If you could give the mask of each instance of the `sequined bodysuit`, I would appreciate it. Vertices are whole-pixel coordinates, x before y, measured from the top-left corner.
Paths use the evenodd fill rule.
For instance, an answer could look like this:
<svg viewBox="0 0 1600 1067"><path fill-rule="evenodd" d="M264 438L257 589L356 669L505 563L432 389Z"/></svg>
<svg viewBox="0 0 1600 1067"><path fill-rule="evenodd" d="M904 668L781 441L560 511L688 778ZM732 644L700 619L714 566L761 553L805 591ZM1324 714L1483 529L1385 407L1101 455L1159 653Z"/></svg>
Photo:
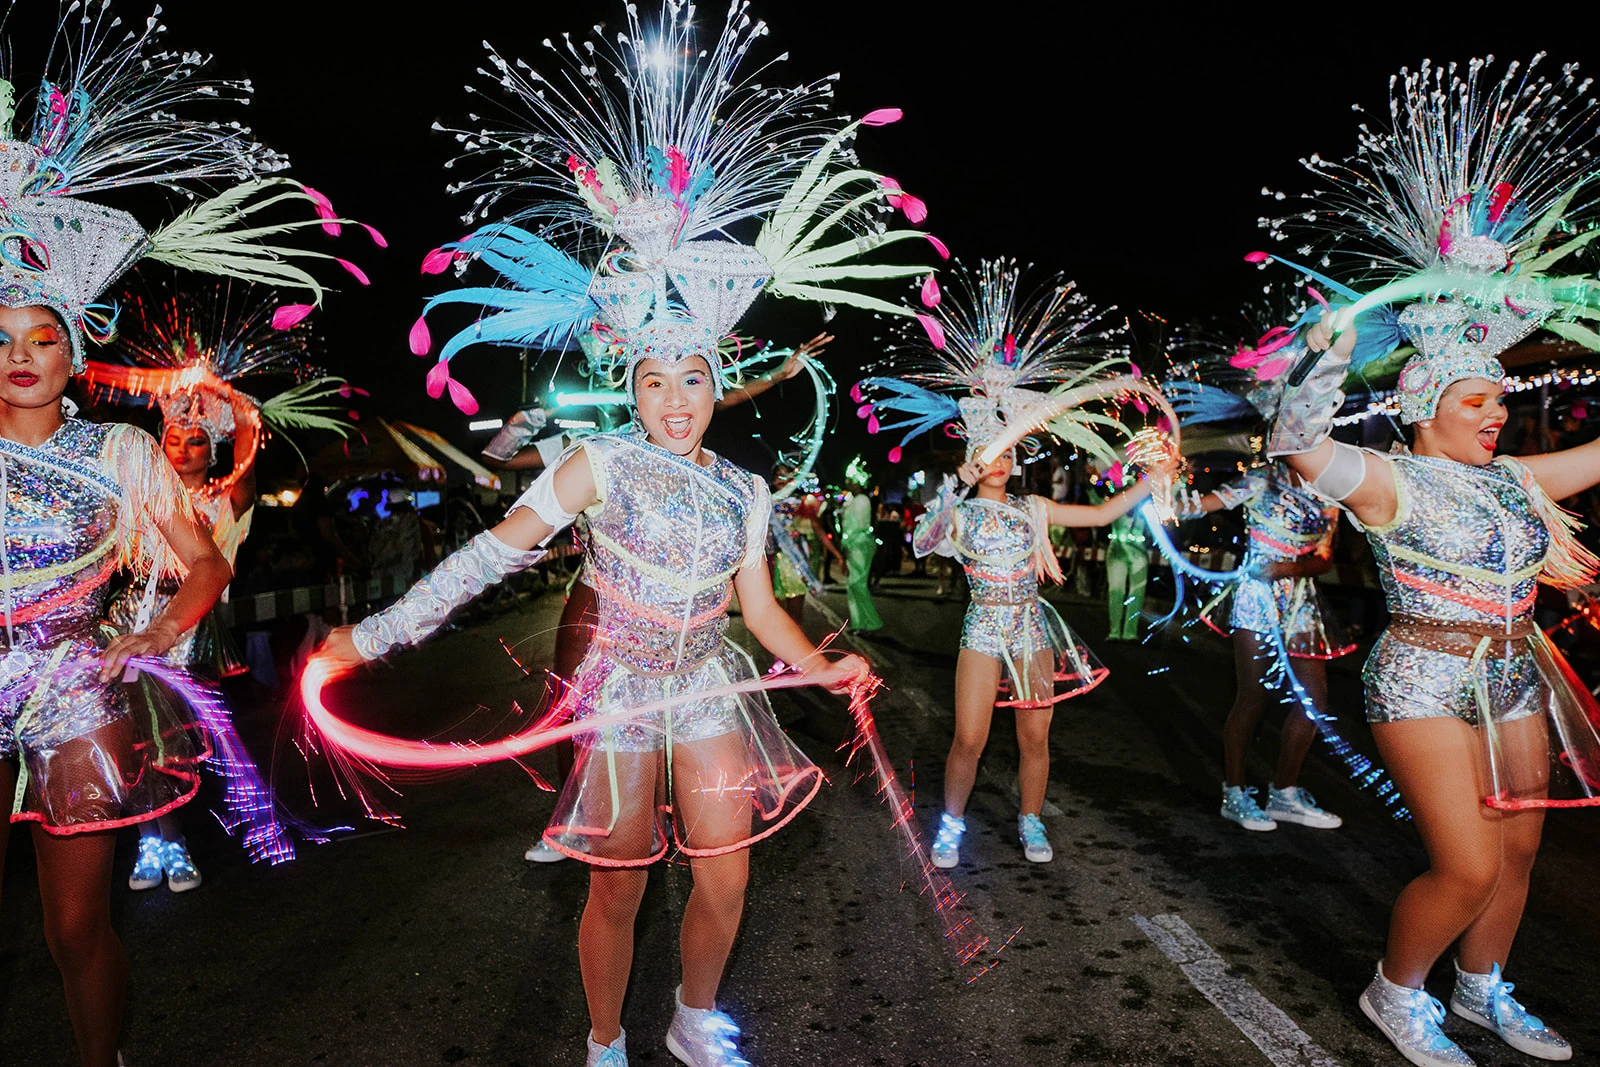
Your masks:
<svg viewBox="0 0 1600 1067"><path fill-rule="evenodd" d="M1505 456L1482 468L1431 457L1404 455L1387 458L1395 480L1398 508L1390 523L1364 527L1374 552L1392 622L1375 646L1364 669L1369 721L1380 722L1453 715L1473 724L1480 718L1474 680L1482 680L1498 721L1508 722L1540 711L1540 670L1526 640L1531 630L1537 579L1550 546L1550 533L1523 481L1532 477L1523 465Z"/></svg>
<svg viewBox="0 0 1600 1067"><path fill-rule="evenodd" d="M165 724L134 723L121 685L98 681L97 659L114 631L102 621L107 581L119 566L146 567L164 555L169 568L176 566L153 524L188 508L181 485L152 439L134 427L69 419L43 444L35 448L0 439L0 472L3 476L4 610L11 625L0 633L8 648L0 662L0 757L20 758L26 803L13 818L37 820L53 833L73 833L136 822L176 806L193 795L192 754L180 731L165 731ZM152 748L147 731L161 738Z"/></svg>
<svg viewBox="0 0 1600 1067"><path fill-rule="evenodd" d="M1255 569L1279 562L1296 562L1330 550L1334 529L1322 500L1292 482L1286 470L1278 463L1249 472L1214 492L1226 508L1243 506L1247 518L1249 542L1246 564L1252 571L1233 587L1230 627L1265 634L1282 633L1286 649L1295 657L1329 659L1348 654L1356 647L1344 637L1343 628L1325 605L1316 578L1305 576L1269 580L1254 576Z"/></svg>

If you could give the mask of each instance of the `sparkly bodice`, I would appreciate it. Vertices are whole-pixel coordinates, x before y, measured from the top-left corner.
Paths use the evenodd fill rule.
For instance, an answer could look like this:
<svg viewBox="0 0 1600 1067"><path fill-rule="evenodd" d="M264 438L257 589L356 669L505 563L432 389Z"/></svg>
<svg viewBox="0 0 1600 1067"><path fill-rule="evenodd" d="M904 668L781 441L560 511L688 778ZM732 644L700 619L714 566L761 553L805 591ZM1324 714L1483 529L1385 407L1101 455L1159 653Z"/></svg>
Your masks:
<svg viewBox="0 0 1600 1067"><path fill-rule="evenodd" d="M718 456L705 468L657 447L635 434L600 434L584 441L600 502L587 512L590 534L585 568L598 594L601 633L611 655L638 672L665 673L689 669L721 649L734 576L745 565L764 556L771 497L764 482Z"/></svg>
<svg viewBox="0 0 1600 1067"><path fill-rule="evenodd" d="M1324 503L1310 492L1293 484L1282 469L1274 466L1245 475L1249 496L1244 506L1249 529L1251 558L1259 562L1292 561L1313 553L1330 534L1331 526Z"/></svg>
<svg viewBox="0 0 1600 1067"><path fill-rule="evenodd" d="M1456 622L1503 624L1531 617L1537 579L1550 546L1550 534L1522 481L1526 468L1505 456L1482 468L1431 457L1406 455L1389 457L1397 491L1397 516L1386 525L1365 528L1374 552L1390 612Z"/></svg>
<svg viewBox="0 0 1600 1067"><path fill-rule="evenodd" d="M116 527L120 502L118 480L103 461L111 426L70 418L49 440L36 448L5 441L0 448L5 469L4 544L13 622L75 623L97 620L102 613L105 583L116 566Z"/></svg>
<svg viewBox="0 0 1600 1067"><path fill-rule="evenodd" d="M1005 503L972 497L957 505L950 538L964 564L975 603L1030 603L1038 597L1033 560L1037 534L1029 513L1029 503L1026 497L1008 496Z"/></svg>

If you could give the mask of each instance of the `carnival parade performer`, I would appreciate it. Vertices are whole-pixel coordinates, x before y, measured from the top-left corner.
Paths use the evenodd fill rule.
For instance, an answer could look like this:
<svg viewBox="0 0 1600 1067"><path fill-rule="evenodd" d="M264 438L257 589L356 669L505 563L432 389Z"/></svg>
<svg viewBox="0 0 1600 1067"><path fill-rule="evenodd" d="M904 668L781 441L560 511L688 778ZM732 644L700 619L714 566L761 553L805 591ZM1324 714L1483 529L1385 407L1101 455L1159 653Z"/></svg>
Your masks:
<svg viewBox="0 0 1600 1067"><path fill-rule="evenodd" d="M147 287L125 303L115 350L127 363L89 362L82 379L95 395L126 403L158 404L164 416L160 439L164 454L188 492L195 513L232 568L250 528L256 500L255 465L265 427L284 437L293 430L324 429L348 435L353 427L344 417L350 388L343 380L314 374L308 363L310 327L303 322L283 329L273 328L275 302L270 293L247 286L217 285L184 289ZM142 824L139 854L127 883L132 890L146 890L165 882L173 893L198 888L203 878L188 851L178 812ZM246 671L228 628L215 608L168 651L165 658L194 675L214 682ZM111 599L107 618L123 633L137 632L140 617L163 611L178 587L170 577L150 587L127 586ZM261 403L234 383L268 376L306 379ZM147 702L165 700L159 681L141 679L137 698ZM219 448L231 445L231 464L219 466ZM236 739L217 739L234 759Z"/></svg>
<svg viewBox="0 0 1600 1067"><path fill-rule="evenodd" d="M1502 974L1521 919L1546 808L1600 804L1600 711L1533 619L1536 581L1568 588L1591 581L1598 561L1574 538L1575 522L1555 502L1600 483L1600 442L1516 460L1494 454L1506 415L1499 354L1538 327L1581 340L1595 336L1569 319L1595 313L1593 289L1549 270L1588 237L1569 237L1593 222L1594 110L1579 104L1588 87L1568 65L1552 83L1513 62L1496 84L1477 60L1462 68L1407 70L1393 82L1393 129L1363 127L1361 154L1348 162L1309 164L1324 183L1302 217L1346 227L1322 234L1337 262L1372 264L1373 294L1323 315L1304 340L1322 359L1287 393L1268 445L1322 496L1339 502L1364 530L1375 554L1391 616L1365 667L1367 714L1381 756L1403 795L1429 856L1429 870L1405 886L1394 907L1385 954L1359 1006L1410 1062L1427 1065L1468 1065L1472 1060L1442 1031L1443 1009L1423 988L1436 959L1456 946L1451 1013L1488 1029L1521 1052L1552 1061L1571 1057L1570 1045L1513 999ZM1350 320L1363 305L1419 298L1399 312L1395 326L1417 349L1399 373L1400 415L1413 433L1409 452L1365 452L1329 437L1357 340Z"/></svg>
<svg viewBox="0 0 1600 1067"><path fill-rule="evenodd" d="M110 880L116 828L156 818L194 797L197 779L186 723L133 716L118 680L131 658L163 655L202 619L228 583L230 567L192 513L187 494L150 436L128 425L92 424L72 417L62 397L70 375L85 369L85 339L105 340L116 310L96 301L139 258L237 276L265 272L320 295L321 287L289 257L311 254L257 245L244 219L265 201L317 203L288 179L256 177L287 165L237 123L181 119L197 100L241 102L246 86L204 77L201 54L160 47L165 28L154 18L132 33L102 7L65 10L43 74L28 111L13 110L13 84L0 85L0 194L6 221L0 299L0 548L6 652L0 663L0 786L19 798L10 820L0 824L0 850L12 823L33 822L46 938L61 971L81 1064L94 1067L116 1064L128 963L110 923ZM182 578L169 603L137 633L116 635L103 620L107 579L121 566L143 583ZM221 192L150 233L130 214L81 198L143 183ZM14 60L30 51L8 52L7 75ZM288 221L272 233L301 227Z"/></svg>
<svg viewBox="0 0 1600 1067"><path fill-rule="evenodd" d="M1110 524L1106 554L1107 598L1109 625L1107 641L1137 641L1147 585L1150 547L1143 520L1139 515L1123 514ZM1107 472L1106 485L1107 490L1121 488L1122 467L1116 464ZM1091 489L1093 502L1100 502L1101 494Z"/></svg>
<svg viewBox="0 0 1600 1067"><path fill-rule="evenodd" d="M941 292L929 279L922 300L938 316L940 348L906 343L891 351L912 366L904 378L874 377L861 382L854 393L866 416L873 432L907 430L891 457L912 437L946 424L968 444L958 480L976 493L964 500L950 477L913 530L913 548L918 557L936 553L961 561L973 591L957 660L954 738L946 764L944 813L932 848L932 863L943 868L957 866L967 807L996 706L1015 708L1019 752L1019 837L1028 861L1049 862L1054 854L1040 816L1049 777L1049 727L1056 702L1090 691L1108 672L1038 592L1038 578L1063 579L1048 534L1048 527L1107 525L1150 496L1151 484L1139 485L1095 506L1065 504L1007 492L1016 464L1012 447L1030 430L1052 433L1092 451L1109 467L1118 457L1095 433L1123 429L1114 418L1078 412L1080 400L1115 394L1123 386L1150 389L1130 378L1109 378L1104 371L1119 362L1116 332L1101 325L1102 314L1069 283L1053 276L1029 299L1018 299L1019 269L1005 261L983 261L977 270L956 269L957 288ZM959 398L924 388L915 382L958 388ZM1057 384L1055 395L1026 386ZM1174 464L1164 458L1162 473L1169 480Z"/></svg>
<svg viewBox="0 0 1600 1067"><path fill-rule="evenodd" d="M847 498L841 508L841 539L845 555L845 579L850 623L853 631L870 633L882 629L883 622L874 605L868 584L873 560L878 544L873 527L873 503L870 488L871 478L862 459L859 455L849 465L846 475Z"/></svg>
<svg viewBox="0 0 1600 1067"><path fill-rule="evenodd" d="M811 566L809 544L819 540L843 568L848 569L843 556L820 527L821 503L817 492L792 490L781 497L777 495L795 484L798 473L793 465L781 462L774 472L774 498L771 531L774 548L772 567L775 599L797 623L803 620L806 594L821 594L823 586Z"/></svg>
<svg viewBox="0 0 1600 1067"><path fill-rule="evenodd" d="M491 222L428 258L425 268L463 256L501 271L510 286L449 291L429 301L493 306L441 348L428 388L470 411L476 403L449 373L449 358L474 341L555 349L586 333L630 398L634 428L586 438L543 474L501 523L450 558L389 610L330 636L328 655L351 666L423 638L466 598L539 557L538 548L583 513L588 526L584 567L595 588L598 616L593 638L556 711L581 722L672 699L673 706L576 734L577 760L543 840L591 866L590 893L579 932L579 953L591 1022L586 1062L611 1067L628 1062L621 1018L647 867L673 850L688 859L695 878L680 937L683 979L666 1047L692 1067L738 1067L737 1026L715 1004L743 907L749 847L791 820L821 788L821 773L784 735L756 684L749 655L726 641L728 603L737 591L747 628L766 648L810 681L841 692L864 681L867 665L856 656L827 663L774 599L765 560L770 500L766 483L701 447L724 381L719 349L759 292L851 304L910 318L911 309L855 291L850 282L920 274L924 267L858 264L863 253L924 234L884 227L878 210L921 204L871 171L843 165L838 153L859 128L900 118L888 109L851 122L827 115L831 79L779 91L733 72L767 27L733 7L716 43L700 45L688 9L664 4L659 24L646 28L628 6L626 46L595 40L558 72L532 74L490 55L521 115L517 133L471 135L469 153L489 163L476 211L512 192L541 198L516 218L548 222L541 237L511 222ZM599 237L611 250L586 268L556 241L588 249ZM741 223L760 219L753 244L728 239ZM419 321L411 336L413 350L432 349L426 323ZM670 56L668 78L649 57Z"/></svg>

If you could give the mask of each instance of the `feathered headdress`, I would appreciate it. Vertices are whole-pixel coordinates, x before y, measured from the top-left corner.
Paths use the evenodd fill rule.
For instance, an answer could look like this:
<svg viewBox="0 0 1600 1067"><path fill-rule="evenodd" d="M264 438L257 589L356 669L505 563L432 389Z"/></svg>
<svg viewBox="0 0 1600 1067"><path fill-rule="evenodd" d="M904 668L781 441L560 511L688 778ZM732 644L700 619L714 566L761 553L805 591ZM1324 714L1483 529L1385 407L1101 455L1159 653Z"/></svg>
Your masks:
<svg viewBox="0 0 1600 1067"><path fill-rule="evenodd" d="M621 374L630 393L637 361L705 356L722 387L718 347L761 292L910 316L912 310L858 291L859 283L915 276L922 267L857 262L884 245L927 236L915 230L889 230L884 216L897 208L917 224L927 209L891 179L853 164L850 147L858 128L894 122L901 112L883 108L853 122L831 116L832 77L793 87L763 84L777 60L745 75L738 70L750 47L769 31L735 0L712 47L698 44L693 7L664 3L659 25L646 30L629 4L626 30L613 41L548 42L555 61L546 73L489 52L498 91L506 96L517 126L454 131L466 151L451 165L477 164L479 174L452 188L476 190L469 224L504 206L507 216L429 254L422 270L437 274L461 259L478 259L500 274L498 285L442 293L429 301L423 315L444 303L469 303L487 312L441 347L427 386L434 397L449 389L457 406L473 411L476 401L449 376L448 361L461 347L478 342L559 349L592 332L601 355L590 362ZM433 341L421 318L410 333L413 352L428 355ZM748 243L729 234L758 220L762 226Z"/></svg>
<svg viewBox="0 0 1600 1067"><path fill-rule="evenodd" d="M888 456L897 463L905 443L941 425L948 435L966 438L968 459L1004 440L1003 450L1035 433L1050 434L1114 463L1117 457L1103 437L1129 433L1118 419L1076 406L1090 399L1126 392L1154 392L1131 376L1124 324L1107 322L1110 309L1098 309L1060 274L1048 276L1030 293L1019 293L1022 272L1013 260L983 260L975 270L956 263L948 290L942 290L930 275L922 284L920 298L927 311L926 340L914 329L901 329L887 342L888 366L898 373L866 378L851 389L870 433L897 432L903 436Z"/></svg>
<svg viewBox="0 0 1600 1067"><path fill-rule="evenodd" d="M311 330L305 323L282 329L273 326L275 300L270 292L253 287L223 284L183 291L171 289L131 294L127 301L132 313L113 350L127 362L120 364L91 361L83 378L99 396L118 402L160 404L165 424L204 428L213 445L235 438L239 419L285 434L296 429L328 430L348 437L356 431L347 414L352 387L342 379L321 374L310 362ZM240 388L245 379L287 378L294 384L263 401ZM234 452L235 472L242 472L254 456Z"/></svg>
<svg viewBox="0 0 1600 1067"><path fill-rule="evenodd" d="M1595 167L1596 103L1574 65L1565 65L1552 81L1534 73L1542 54L1525 65L1513 62L1496 82L1486 74L1493 59L1436 67L1428 61L1391 79L1389 122L1361 126L1357 154L1341 163L1314 156L1301 162L1319 179L1319 189L1298 198L1300 208L1291 215L1262 221L1280 240L1306 235L1298 256L1318 255L1318 265L1370 289L1363 297L1313 269L1283 262L1356 298L1341 314L1340 325L1368 307L1413 300L1395 318L1397 332L1417 348L1400 379L1402 413L1407 422L1430 415L1444 386L1463 377L1494 374L1496 356L1539 327L1599 350L1600 335L1573 319L1600 315L1600 293L1590 278L1554 274L1557 264L1595 238L1596 199L1588 194ZM1256 253L1255 262L1279 258Z"/></svg>
<svg viewBox="0 0 1600 1067"><path fill-rule="evenodd" d="M47 306L59 314L69 331L77 371L83 369L85 335L104 342L114 332L115 306L98 303L103 293L138 260L148 258L189 269L307 289L320 304L323 286L293 259L335 259L365 283L358 267L323 253L261 243L263 238L317 225L336 233L341 222L321 195L287 178L265 177L288 166L285 159L254 141L251 131L238 123L190 120L179 115L197 100L247 103L249 84L202 77L206 56L156 50L164 28L152 14L141 31L123 33L104 0L81 11L76 3L66 7L33 101L31 118L20 121L10 69L0 83L0 303L10 307ZM219 196L195 204L171 222L150 232L130 214L83 198L139 184L160 184L191 195L219 184L232 186ZM264 221L257 214L286 202L304 202L315 210L312 219ZM293 305L279 310L281 321L302 319L313 305Z"/></svg>

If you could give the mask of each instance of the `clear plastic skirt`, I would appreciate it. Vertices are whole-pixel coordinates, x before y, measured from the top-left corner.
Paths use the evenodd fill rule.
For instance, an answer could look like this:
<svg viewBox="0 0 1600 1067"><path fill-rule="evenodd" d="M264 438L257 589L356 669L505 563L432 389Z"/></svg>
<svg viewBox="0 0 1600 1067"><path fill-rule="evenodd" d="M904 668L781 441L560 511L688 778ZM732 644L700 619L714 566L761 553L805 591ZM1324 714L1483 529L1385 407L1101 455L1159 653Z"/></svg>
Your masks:
<svg viewBox="0 0 1600 1067"><path fill-rule="evenodd" d="M250 667L245 663L230 628L224 624L216 606L196 625L187 661L187 669L200 677L217 680L249 673Z"/></svg>
<svg viewBox="0 0 1600 1067"><path fill-rule="evenodd" d="M22 784L22 805L11 821L34 821L50 834L67 835L113 829L153 819L174 810L194 797L199 782L195 739L180 713L183 703L171 695L149 700L140 684L99 683L97 658L114 630L96 626L49 647L28 650L29 674L0 692L0 718L3 722L5 755L17 757Z"/></svg>
<svg viewBox="0 0 1600 1067"><path fill-rule="evenodd" d="M1565 658L1540 630L1525 640L1542 680L1534 713L1512 718L1495 713L1480 716L1479 730L1487 749L1492 791L1484 800L1491 807L1509 810L1600 806L1600 707Z"/></svg>
<svg viewBox="0 0 1600 1067"><path fill-rule="evenodd" d="M1227 637L1233 628L1268 634L1281 630L1290 656L1295 658L1331 660L1348 654L1356 648L1338 617L1325 602L1318 582L1309 576L1266 581L1248 578L1235 583L1204 607L1202 617L1208 626ZM1228 619L1228 626L1220 626L1214 619Z"/></svg>
<svg viewBox="0 0 1600 1067"><path fill-rule="evenodd" d="M1089 692L1110 673L1077 634L1061 618L1052 605L1040 598L1026 604L986 604L975 600L967 609L961 647L998 659L1003 673L997 707L1044 707Z"/></svg>
<svg viewBox="0 0 1600 1067"><path fill-rule="evenodd" d="M642 867L661 859L671 847L690 858L720 855L746 848L787 824L815 797L825 779L822 773L782 731L763 692L696 698L699 694L758 676L745 651L727 641L722 652L683 672L665 676L640 674L610 660L601 641L595 642L562 700L576 720L678 697L683 701L664 711L574 736L576 759L543 837L549 845L574 858L606 867Z"/></svg>

